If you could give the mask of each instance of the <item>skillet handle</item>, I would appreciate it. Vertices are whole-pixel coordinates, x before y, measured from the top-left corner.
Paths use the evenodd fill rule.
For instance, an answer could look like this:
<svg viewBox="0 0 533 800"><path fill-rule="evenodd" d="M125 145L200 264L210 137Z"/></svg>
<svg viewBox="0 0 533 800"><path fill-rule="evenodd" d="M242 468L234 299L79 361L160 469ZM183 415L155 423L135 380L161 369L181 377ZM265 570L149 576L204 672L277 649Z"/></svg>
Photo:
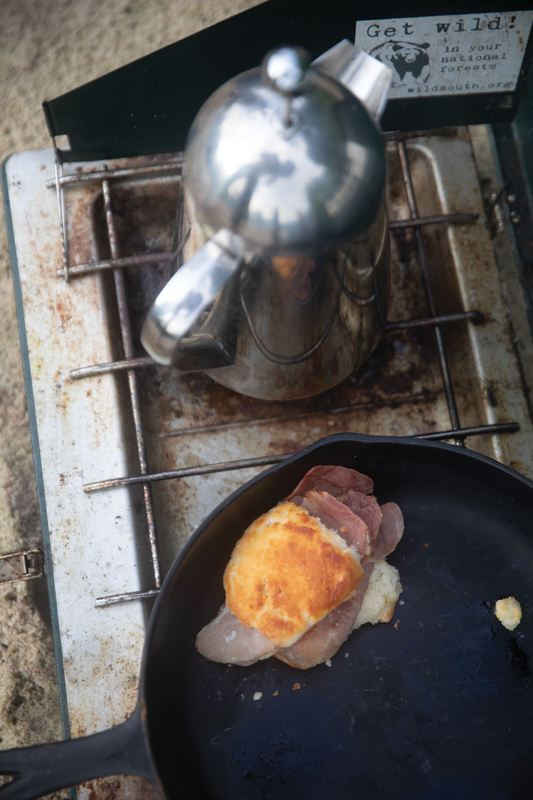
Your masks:
<svg viewBox="0 0 533 800"><path fill-rule="evenodd" d="M89 736L54 743L8 750L0 752L0 775L9 775L14 778L11 782L0 789L0 800L35 800L54 791L73 786L88 780L111 775L132 774L147 778L155 788L156 781L145 742L139 707L123 724Z"/></svg>

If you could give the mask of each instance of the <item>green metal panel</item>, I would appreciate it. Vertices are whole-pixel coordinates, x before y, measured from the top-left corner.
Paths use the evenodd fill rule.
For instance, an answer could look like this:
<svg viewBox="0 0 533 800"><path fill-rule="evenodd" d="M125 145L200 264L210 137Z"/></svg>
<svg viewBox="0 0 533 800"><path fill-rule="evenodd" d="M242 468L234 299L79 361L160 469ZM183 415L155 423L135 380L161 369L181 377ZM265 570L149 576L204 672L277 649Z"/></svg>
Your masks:
<svg viewBox="0 0 533 800"><path fill-rule="evenodd" d="M429 5L422 0L407 0L399 6L392 0L376 0L370 5L351 0L269 0L269 1L173 44L44 104L45 116L51 136L68 134L72 150L63 155L68 160L86 160L183 150L187 133L197 111L210 94L232 76L258 65L266 51L281 44L298 44L308 49L314 58L345 37L353 41L357 19L413 17L441 14L491 13L501 11L501 3L493 0L460 3L447 1ZM390 101L383 119L383 130L413 129L497 121L509 121L513 118L515 102L511 94L491 94L427 98ZM518 11L531 7L518 1L512 8Z"/></svg>
<svg viewBox="0 0 533 800"><path fill-rule="evenodd" d="M527 78L524 82L524 86L517 112L514 125L516 139L521 151L523 164L525 171L525 176L528 184L530 197L533 197L533 69L530 67Z"/></svg>

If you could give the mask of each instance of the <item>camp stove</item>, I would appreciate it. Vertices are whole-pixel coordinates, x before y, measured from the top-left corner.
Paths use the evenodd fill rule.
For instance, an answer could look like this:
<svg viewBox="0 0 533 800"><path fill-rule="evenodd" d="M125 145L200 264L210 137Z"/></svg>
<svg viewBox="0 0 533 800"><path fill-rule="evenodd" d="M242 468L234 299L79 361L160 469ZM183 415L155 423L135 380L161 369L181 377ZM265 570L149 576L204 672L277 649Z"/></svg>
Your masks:
<svg viewBox="0 0 533 800"><path fill-rule="evenodd" d="M337 387L314 397L286 402L258 400L226 389L202 373L184 374L155 364L140 345L140 331L149 308L170 275L172 231L180 193L183 161L180 152L68 162L58 148L14 154L4 166L4 190L43 533L44 569L37 551L4 558L7 579L46 576L49 586L65 736L83 736L122 722L134 709L145 628L151 607L169 566L202 519L231 492L262 470L326 435L347 432L444 440L481 452L533 479L533 432L528 393L533 381L533 347L513 247L512 203L497 162L491 128L481 125L384 134L389 168L392 254L391 299L385 334L367 364ZM123 777L92 782L77 790L81 798L145 798L149 789L139 778Z"/></svg>

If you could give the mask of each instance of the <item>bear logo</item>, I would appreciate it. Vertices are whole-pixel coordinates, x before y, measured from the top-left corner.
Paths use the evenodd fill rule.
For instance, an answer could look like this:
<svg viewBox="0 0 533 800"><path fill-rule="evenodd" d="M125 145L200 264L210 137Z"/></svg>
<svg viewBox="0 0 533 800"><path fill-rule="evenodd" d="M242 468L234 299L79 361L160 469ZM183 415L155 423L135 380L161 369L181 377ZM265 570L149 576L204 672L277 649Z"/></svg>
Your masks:
<svg viewBox="0 0 533 800"><path fill-rule="evenodd" d="M429 58L427 50L431 45L427 43L417 44L401 41L390 40L374 48L369 54L394 70L400 81L394 80L392 86L417 85L423 84L428 80L430 73Z"/></svg>

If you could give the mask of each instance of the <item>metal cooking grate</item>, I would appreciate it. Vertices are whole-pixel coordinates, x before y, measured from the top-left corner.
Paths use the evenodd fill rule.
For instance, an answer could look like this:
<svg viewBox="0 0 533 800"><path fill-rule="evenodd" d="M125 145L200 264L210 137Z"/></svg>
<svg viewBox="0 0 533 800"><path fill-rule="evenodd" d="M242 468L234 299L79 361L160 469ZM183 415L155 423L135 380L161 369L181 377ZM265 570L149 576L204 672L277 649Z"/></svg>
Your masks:
<svg viewBox="0 0 533 800"><path fill-rule="evenodd" d="M56 149L55 180L46 181L47 187L56 187L63 254L63 268L57 272L65 281L102 270L112 270L125 360L85 367L70 372L71 380L117 371L126 371L128 382L140 470L140 475L112 478L84 485L86 493L125 485L142 484L152 563L154 588L148 591L123 593L97 598L97 607L156 596L162 584L151 490L151 482L270 465L288 458L288 454L270 455L178 469L156 473L149 473L141 415L136 370L156 363L149 357L134 358L131 317L127 302L123 268L156 265L170 261L174 255L168 252L126 257L120 257L112 199L113 181L133 177L139 180L152 180L181 171L183 159L159 165L63 175L60 155ZM420 434L415 438L442 440L450 439L460 446L464 446L466 437L474 435L515 432L520 428L517 422L461 427L441 330L441 326L465 320L475 324L483 323L484 317L478 309L437 316L434 295L431 284L426 251L421 230L423 225L470 223L478 219L476 214L449 214L419 217L405 145L405 139L427 135L426 132L384 134L385 139L396 143L410 215L410 219L391 221L390 227L393 232L408 228L413 230L422 269L423 282L430 314L427 318L388 322L385 332L412 328L433 327L438 358L450 421L450 430ZM66 220L65 191L69 186L91 181L101 183L111 259L69 266L69 251Z"/></svg>

